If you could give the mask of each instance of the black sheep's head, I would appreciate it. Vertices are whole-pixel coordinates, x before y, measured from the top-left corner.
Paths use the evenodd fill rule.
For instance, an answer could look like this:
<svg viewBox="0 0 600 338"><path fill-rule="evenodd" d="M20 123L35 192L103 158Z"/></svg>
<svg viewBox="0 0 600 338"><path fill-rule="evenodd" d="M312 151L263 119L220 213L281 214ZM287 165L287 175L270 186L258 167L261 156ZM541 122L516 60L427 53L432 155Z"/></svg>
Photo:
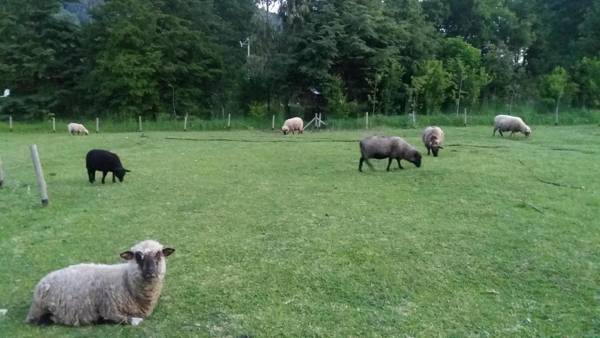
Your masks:
<svg viewBox="0 0 600 338"><path fill-rule="evenodd" d="M116 177L118 178L120 182L123 182L124 177L126 173L131 171L127 169L120 167L122 168L117 168L114 172Z"/></svg>
<svg viewBox="0 0 600 338"><path fill-rule="evenodd" d="M418 151L414 151L412 157L412 159L410 159L411 164L412 162L418 169L421 165L421 155Z"/></svg>

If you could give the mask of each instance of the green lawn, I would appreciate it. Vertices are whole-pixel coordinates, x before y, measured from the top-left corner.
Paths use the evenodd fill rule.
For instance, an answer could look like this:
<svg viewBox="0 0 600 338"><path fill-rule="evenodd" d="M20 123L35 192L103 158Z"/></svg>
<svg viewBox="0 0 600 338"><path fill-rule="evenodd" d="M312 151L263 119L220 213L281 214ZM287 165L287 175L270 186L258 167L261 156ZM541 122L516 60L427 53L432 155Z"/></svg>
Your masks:
<svg viewBox="0 0 600 338"><path fill-rule="evenodd" d="M421 169L404 162L405 170L385 171L386 161L373 161L377 171L358 172L358 139L372 133L401 135L424 151L418 130L395 130L320 132L286 137L271 131L115 133L72 138L66 134L0 134L0 153L8 180L0 191L0 308L9 310L0 320L0 337L195 337L199 336L390 337L541 336L600 337L600 128L596 126L534 127L532 137L491 137L491 127L446 128L446 146L438 158L425 156ZM31 326L23 324L36 282L48 272L79 262L118 263L120 253L136 242L150 237L177 249L169 259L165 287L155 312L139 326L107 325L80 328ZM118 153L130 172L122 184L88 184L84 156L92 148L105 148ZM38 144L50 195L50 207L41 208L28 148L31 143ZM167 137L203 140L174 140Z"/></svg>

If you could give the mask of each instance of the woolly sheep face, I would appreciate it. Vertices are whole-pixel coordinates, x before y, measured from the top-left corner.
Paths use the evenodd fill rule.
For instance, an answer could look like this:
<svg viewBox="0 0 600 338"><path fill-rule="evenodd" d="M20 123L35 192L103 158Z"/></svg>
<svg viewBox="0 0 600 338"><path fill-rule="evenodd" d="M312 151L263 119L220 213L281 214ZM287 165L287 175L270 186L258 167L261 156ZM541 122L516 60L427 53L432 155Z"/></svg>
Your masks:
<svg viewBox="0 0 600 338"><path fill-rule="evenodd" d="M439 149L443 149L438 138L437 137L433 137L430 146L434 157L437 157L438 155Z"/></svg>
<svg viewBox="0 0 600 338"><path fill-rule="evenodd" d="M524 133L526 137L527 136L528 137L531 133L531 128L529 127L527 127Z"/></svg>
<svg viewBox="0 0 600 338"><path fill-rule="evenodd" d="M163 248L163 246L157 242L148 240L137 244L129 250L122 253L119 255L124 259L130 261L130 263L136 264L145 280L150 280L161 277L164 275L166 269L165 258L172 254L175 250L172 248Z"/></svg>
<svg viewBox="0 0 600 338"><path fill-rule="evenodd" d="M287 126L283 126L281 129L284 135L288 135L287 134L289 131L289 127Z"/></svg>

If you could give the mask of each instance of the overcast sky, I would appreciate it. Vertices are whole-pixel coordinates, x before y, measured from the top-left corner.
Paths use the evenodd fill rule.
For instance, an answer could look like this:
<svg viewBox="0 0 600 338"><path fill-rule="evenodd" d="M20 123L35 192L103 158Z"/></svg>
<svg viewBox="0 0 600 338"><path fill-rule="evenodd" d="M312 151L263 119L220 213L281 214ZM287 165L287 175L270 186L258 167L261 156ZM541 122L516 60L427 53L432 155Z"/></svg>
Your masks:
<svg viewBox="0 0 600 338"><path fill-rule="evenodd" d="M271 12L276 13L278 10L279 6L279 2L274 2L276 3L271 4L269 10ZM266 7L262 4L260 4L259 6L260 8L264 8Z"/></svg>

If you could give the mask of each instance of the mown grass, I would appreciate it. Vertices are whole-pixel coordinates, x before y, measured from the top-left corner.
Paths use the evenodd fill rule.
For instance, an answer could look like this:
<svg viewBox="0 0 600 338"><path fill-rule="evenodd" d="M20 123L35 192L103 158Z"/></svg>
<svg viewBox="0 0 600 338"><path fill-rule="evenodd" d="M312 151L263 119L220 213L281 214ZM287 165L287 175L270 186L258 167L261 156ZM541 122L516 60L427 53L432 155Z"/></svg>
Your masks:
<svg viewBox="0 0 600 338"><path fill-rule="evenodd" d="M102 337L293 336L297 337L398 336L428 337L439 336L545 336L594 337L600 335L600 237L598 222L600 202L600 149L597 145L600 129L596 126L550 127L536 126L531 137L491 137L491 127L446 127L447 145L438 158L426 157L420 169L406 163L405 170L384 171L386 162L375 162L376 171L358 172L358 139L371 133L402 135L421 149L418 129L388 129L308 133L289 137L263 131L106 133L80 137L43 133L1 133L0 153L8 180L0 191L0 306L9 312L0 318L1 337ZM136 241L153 237L177 250L169 260L165 288L154 314L138 327L107 325L80 328L31 326L23 323L36 282L49 271L80 262L118 263L118 254ZM122 184L89 185L84 166L84 154L93 147L116 151L131 171ZM49 189L50 206L41 209L27 145L38 144Z"/></svg>

